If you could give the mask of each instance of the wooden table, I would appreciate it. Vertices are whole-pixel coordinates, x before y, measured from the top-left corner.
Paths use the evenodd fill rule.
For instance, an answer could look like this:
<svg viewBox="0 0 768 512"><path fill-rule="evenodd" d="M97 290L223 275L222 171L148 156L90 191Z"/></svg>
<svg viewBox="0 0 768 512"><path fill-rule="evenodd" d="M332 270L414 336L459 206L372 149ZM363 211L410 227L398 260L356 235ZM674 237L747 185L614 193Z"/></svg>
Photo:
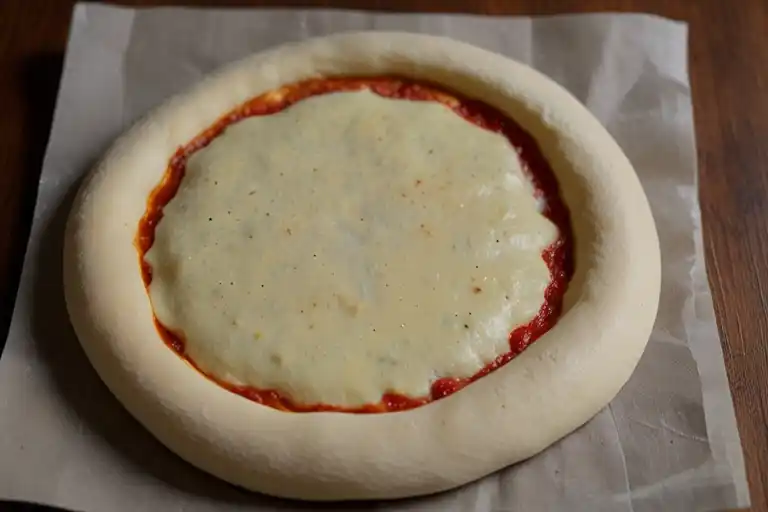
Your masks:
<svg viewBox="0 0 768 512"><path fill-rule="evenodd" d="M545 14L599 11L637 11L653 13L690 22L690 59L701 177L701 197L707 261L719 327L744 450L754 511L768 510L768 341L768 319L765 313L768 300L768 42L764 35L768 29L768 2L763 0L508 0L396 0L265 1L220 2L234 5L325 6L410 11L468 12L494 14ZM0 341L6 337L31 220L41 165L50 127L73 2L69 0L1 0L0 5L0 201ZM213 2L135 1L121 2L128 5L184 4L193 5Z"/></svg>

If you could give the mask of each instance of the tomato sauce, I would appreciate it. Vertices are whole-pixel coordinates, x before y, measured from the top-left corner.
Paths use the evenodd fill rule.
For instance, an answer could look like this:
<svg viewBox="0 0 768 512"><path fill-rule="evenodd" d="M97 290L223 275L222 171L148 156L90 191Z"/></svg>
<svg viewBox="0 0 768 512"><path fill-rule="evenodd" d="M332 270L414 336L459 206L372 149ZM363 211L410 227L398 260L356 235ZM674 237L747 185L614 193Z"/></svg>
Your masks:
<svg viewBox="0 0 768 512"><path fill-rule="evenodd" d="M230 125L248 117L268 115L278 112L303 99L329 93L367 89L384 97L415 101L436 101L445 105L466 120L480 127L503 135L516 150L538 197L544 200L543 214L558 227L559 238L541 253L550 271L551 281L545 291L545 300L537 315L527 324L516 327L509 335L510 349L469 378L440 378L432 384L429 396L414 398L392 393L385 394L380 402L359 407L347 407L324 404L300 404L276 390L234 385L202 371L186 353L183 335L169 330L154 318L160 336L171 349L202 374L222 387L253 401L284 411L303 412L331 411L357 413L391 412L415 408L455 393L467 385L505 365L553 326L561 313L563 297L574 269L573 240L568 209L560 197L558 184L552 170L532 136L514 121L496 109L480 101L466 98L428 83L393 77L338 77L312 79L283 87L254 98L225 115L187 144L178 148L172 157L162 180L149 196L145 213L139 224L136 240L143 281L148 288L152 279L152 269L143 258L154 242L155 228L163 216L163 208L175 195L184 176L188 158L196 151L206 146Z"/></svg>

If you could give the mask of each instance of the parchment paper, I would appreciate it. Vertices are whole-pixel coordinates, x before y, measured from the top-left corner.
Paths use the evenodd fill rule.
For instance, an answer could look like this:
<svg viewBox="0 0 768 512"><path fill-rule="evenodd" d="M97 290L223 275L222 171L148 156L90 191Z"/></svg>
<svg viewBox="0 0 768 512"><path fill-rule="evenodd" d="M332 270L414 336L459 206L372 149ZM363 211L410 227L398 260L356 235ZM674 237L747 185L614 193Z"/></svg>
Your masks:
<svg viewBox="0 0 768 512"><path fill-rule="evenodd" d="M661 239L663 255L663 289L659 318L647 349L633 377L610 406L583 427L535 458L458 490L433 497L377 504L350 504L345 509L452 511L681 511L721 509L748 505L742 456L702 256L690 94L686 66L686 27L682 24L642 15L595 15L523 18L388 14L316 10L133 10L91 5L76 6L51 137L44 163L32 231L9 337L0 367L0 497L31 500L87 511L120 511L297 510L310 506L243 492L197 471L168 452L135 422L109 393L88 364L69 325L62 298L60 258L63 226L75 185L113 139L137 117L224 63L281 42L350 29L395 29L448 35L531 64L568 88L601 119L631 158L651 200Z"/></svg>

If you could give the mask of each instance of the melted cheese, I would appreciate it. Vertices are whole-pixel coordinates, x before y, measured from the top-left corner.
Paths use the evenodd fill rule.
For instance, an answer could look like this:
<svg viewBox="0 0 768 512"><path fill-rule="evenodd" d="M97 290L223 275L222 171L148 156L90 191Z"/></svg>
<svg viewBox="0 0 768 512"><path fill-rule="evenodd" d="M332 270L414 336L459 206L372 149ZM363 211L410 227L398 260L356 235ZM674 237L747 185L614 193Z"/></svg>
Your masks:
<svg viewBox="0 0 768 512"><path fill-rule="evenodd" d="M424 397L436 377L468 377L508 349L508 332L536 316L551 276L540 253L557 238L556 227L541 215L517 154L505 138L473 125L438 103L386 99L365 91L329 94L307 99L277 114L241 120L191 157L177 194L164 209L153 246L144 257L154 270L149 292L156 316L164 325L185 335L187 353L204 371L232 383L279 390L299 402L353 406L378 402L385 391Z"/></svg>

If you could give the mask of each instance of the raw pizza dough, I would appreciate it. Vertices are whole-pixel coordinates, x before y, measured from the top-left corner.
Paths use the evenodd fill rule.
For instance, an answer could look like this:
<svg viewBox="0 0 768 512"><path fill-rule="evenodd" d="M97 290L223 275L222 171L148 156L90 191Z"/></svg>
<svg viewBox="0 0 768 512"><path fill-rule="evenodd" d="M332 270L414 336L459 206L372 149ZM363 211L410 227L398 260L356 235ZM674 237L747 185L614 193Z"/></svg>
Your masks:
<svg viewBox="0 0 768 512"><path fill-rule="evenodd" d="M656 313L660 284L660 260L657 236L647 200L629 162L601 125L567 92L537 72L501 56L446 38L383 32L342 34L279 47L234 64L152 113L117 141L83 185L69 219L64 252L64 285L70 317L88 357L108 387L137 419L168 447L194 465L239 486L277 496L314 500L394 498L432 493L458 486L531 456L580 426L608 403L628 379L645 347ZM432 81L495 106L520 123L537 141L557 176L564 201L569 205L576 244L575 274L566 293L563 315L554 327L510 363L455 394L425 406L403 412L365 415L338 413L286 413L255 404L207 380L163 344L152 321L152 307L142 281L134 239L150 193L163 176L169 156L224 114L250 98L289 83L316 76L391 74Z"/></svg>

